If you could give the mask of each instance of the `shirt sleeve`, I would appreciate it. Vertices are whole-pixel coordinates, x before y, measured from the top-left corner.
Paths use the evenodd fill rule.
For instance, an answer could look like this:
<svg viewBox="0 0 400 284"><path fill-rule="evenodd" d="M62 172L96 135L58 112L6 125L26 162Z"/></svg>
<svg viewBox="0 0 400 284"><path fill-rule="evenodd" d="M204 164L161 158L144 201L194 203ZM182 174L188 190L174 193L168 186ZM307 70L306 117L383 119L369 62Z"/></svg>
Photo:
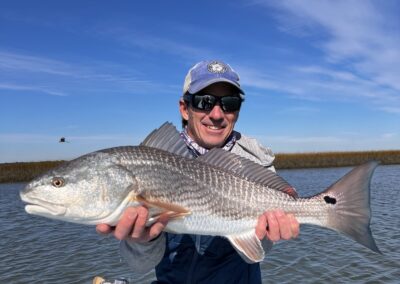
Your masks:
<svg viewBox="0 0 400 284"><path fill-rule="evenodd" d="M261 165L273 172L276 173L276 170L273 164L275 156L271 149L262 145L258 140L242 135L240 137L236 142L235 146L232 148L231 152L248 159ZM279 187L276 187L276 189L284 192L296 198L298 197L296 189L287 182L283 182L284 180L282 177L282 182Z"/></svg>
<svg viewBox="0 0 400 284"><path fill-rule="evenodd" d="M239 139L236 142L234 146L231 151L232 152L238 155L248 159L265 167L274 172L276 172L273 163L275 156L270 148L264 146L255 139L247 137L248 136L241 135Z"/></svg>
<svg viewBox="0 0 400 284"><path fill-rule="evenodd" d="M155 267L161 260L165 252L166 242L165 235L163 232L159 237L152 241L145 243L141 243L133 242L126 240L120 242L120 253L122 257L136 273L145 273L149 271Z"/></svg>

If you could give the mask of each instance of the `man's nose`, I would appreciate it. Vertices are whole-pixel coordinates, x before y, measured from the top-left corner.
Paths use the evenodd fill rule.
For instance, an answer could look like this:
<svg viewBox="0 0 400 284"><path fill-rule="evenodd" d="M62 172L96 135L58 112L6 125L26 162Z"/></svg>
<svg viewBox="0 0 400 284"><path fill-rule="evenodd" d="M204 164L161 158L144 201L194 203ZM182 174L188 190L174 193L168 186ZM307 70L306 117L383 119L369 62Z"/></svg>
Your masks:
<svg viewBox="0 0 400 284"><path fill-rule="evenodd" d="M215 120L223 119L224 113L219 103L217 103L212 109L209 114L209 117Z"/></svg>

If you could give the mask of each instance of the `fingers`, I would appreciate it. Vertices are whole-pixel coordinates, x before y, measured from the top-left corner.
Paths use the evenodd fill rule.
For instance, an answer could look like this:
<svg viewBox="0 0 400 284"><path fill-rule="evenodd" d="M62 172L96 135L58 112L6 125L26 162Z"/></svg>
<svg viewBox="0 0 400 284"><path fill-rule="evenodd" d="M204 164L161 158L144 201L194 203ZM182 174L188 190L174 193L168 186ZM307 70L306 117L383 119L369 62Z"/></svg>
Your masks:
<svg viewBox="0 0 400 284"><path fill-rule="evenodd" d="M280 232L279 223L277 219L276 214L273 213L275 212L266 212L266 217L268 228L266 235L271 241L275 242L281 239L280 236Z"/></svg>
<svg viewBox="0 0 400 284"><path fill-rule="evenodd" d="M290 220L292 235L295 239L296 238L299 236L300 230L300 225L297 220L293 214L288 214L288 216Z"/></svg>
<svg viewBox="0 0 400 284"><path fill-rule="evenodd" d="M276 211L272 211L264 213L265 217L266 215L268 229L267 230L266 235L271 241L275 242L281 240L288 240L292 238L296 238L299 234L299 224L295 218L293 214L285 214L281 209Z"/></svg>
<svg viewBox="0 0 400 284"><path fill-rule="evenodd" d="M137 213L135 222L131 236L133 239L137 239L139 240L143 238L144 237L143 235L145 231L146 227L146 225L145 227L148 217L148 210L144 207L138 207L136 213Z"/></svg>
<svg viewBox="0 0 400 284"><path fill-rule="evenodd" d="M267 232L267 216L264 214L259 217L255 232L258 238L258 239L262 240L265 236Z"/></svg>
<svg viewBox="0 0 400 284"><path fill-rule="evenodd" d="M148 241L155 239L164 229L168 222L168 216L164 216L162 215L158 220L158 221L151 226L148 231Z"/></svg>
<svg viewBox="0 0 400 284"><path fill-rule="evenodd" d="M277 211L275 215L279 225L279 229L278 227L280 233L281 239L288 240L292 238L292 230L290 220L289 218L284 212L279 210L280 211Z"/></svg>
<svg viewBox="0 0 400 284"><path fill-rule="evenodd" d="M102 235L106 235L110 234L113 230L114 229L110 226L106 224L98 224L96 227L97 234L98 233Z"/></svg>
<svg viewBox="0 0 400 284"><path fill-rule="evenodd" d="M148 209L143 206L138 207L130 207L126 209L115 228L114 235L118 240L122 240L129 239L133 241L140 242L147 242L155 238L163 231L165 227L168 222L168 216L161 215L157 221L149 227L146 227L146 223L148 219L149 215ZM112 227L104 224L99 224L96 228L99 233L108 233L112 232Z"/></svg>
<svg viewBox="0 0 400 284"><path fill-rule="evenodd" d="M117 239L122 240L126 239L129 236L133 229L135 223L138 216L137 209L132 207L126 209L118 223L115 230L114 235Z"/></svg>

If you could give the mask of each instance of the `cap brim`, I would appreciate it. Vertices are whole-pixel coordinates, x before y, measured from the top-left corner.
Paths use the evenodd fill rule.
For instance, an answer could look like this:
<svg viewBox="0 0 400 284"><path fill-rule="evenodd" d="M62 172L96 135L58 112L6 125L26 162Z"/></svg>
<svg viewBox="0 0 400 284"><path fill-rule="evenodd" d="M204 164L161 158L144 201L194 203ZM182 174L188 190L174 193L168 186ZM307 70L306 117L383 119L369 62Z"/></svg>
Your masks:
<svg viewBox="0 0 400 284"><path fill-rule="evenodd" d="M204 82L202 82L198 84L195 82L192 83L189 88L188 91L190 94L194 94L211 85L215 83L221 82L228 83L238 89L243 100L245 94L238 84L230 80L223 78L214 78L214 79Z"/></svg>

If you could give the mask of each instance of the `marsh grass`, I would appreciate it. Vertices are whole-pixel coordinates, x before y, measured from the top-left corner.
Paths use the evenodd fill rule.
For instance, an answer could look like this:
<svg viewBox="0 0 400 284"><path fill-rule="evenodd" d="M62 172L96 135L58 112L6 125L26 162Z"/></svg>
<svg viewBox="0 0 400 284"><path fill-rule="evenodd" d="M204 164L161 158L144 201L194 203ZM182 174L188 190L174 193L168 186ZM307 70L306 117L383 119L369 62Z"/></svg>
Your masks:
<svg viewBox="0 0 400 284"><path fill-rule="evenodd" d="M64 161L45 161L41 162L26 162L10 163L6 163L0 164L0 183L19 182L25 182L31 180L35 177L61 164Z"/></svg>
<svg viewBox="0 0 400 284"><path fill-rule="evenodd" d="M312 168L336 167L353 166L358 165L371 160L379 161L381 165L396 164L400 164L400 150L388 150L386 151L375 151L353 152L326 152L304 153L282 154L276 154L275 165L277 169Z"/></svg>
<svg viewBox="0 0 400 284"><path fill-rule="evenodd" d="M389 150L387 151L346 152L323 152L307 153L285 154L276 154L275 167L278 169L311 168L334 167L351 166L358 165L364 162L372 160L376 160L381 162L381 164L400 164L400 150ZM6 163L0 164L0 183L23 182L29 181L43 173L61 164L64 161L45 161L41 162L30 162Z"/></svg>

